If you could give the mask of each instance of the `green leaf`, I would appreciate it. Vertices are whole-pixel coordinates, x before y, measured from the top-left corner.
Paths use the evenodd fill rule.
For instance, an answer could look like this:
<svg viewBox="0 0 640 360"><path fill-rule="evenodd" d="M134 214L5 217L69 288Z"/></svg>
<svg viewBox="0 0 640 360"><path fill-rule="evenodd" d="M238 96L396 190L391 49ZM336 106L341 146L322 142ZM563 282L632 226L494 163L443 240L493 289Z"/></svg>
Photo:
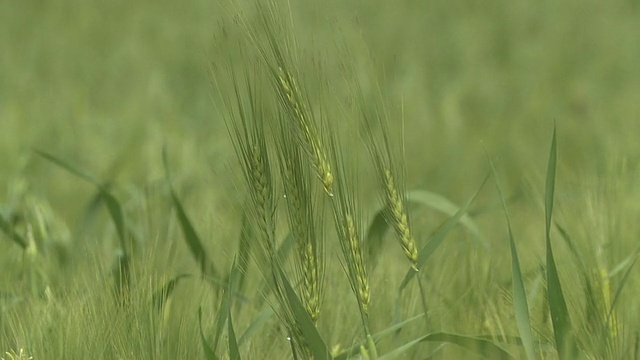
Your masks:
<svg viewBox="0 0 640 360"><path fill-rule="evenodd" d="M245 345L254 335L259 333L259 332L269 321L274 315L274 311L271 307L267 307L266 309L261 312L258 316L247 328L238 341L239 346Z"/></svg>
<svg viewBox="0 0 640 360"><path fill-rule="evenodd" d="M464 205L450 218L442 225L438 229L428 240L425 246L419 251L418 268L422 269L430 256L434 253L454 227L460 222L462 218L467 212L475 199L488 180L490 174L487 174L481 184L475 192ZM406 274L400 286L400 293L418 272L417 272L410 268Z"/></svg>
<svg viewBox="0 0 640 360"><path fill-rule="evenodd" d="M10 221L4 218L0 212L0 230L5 233L5 235L11 239L24 250L27 248L27 243L22 236L14 231Z"/></svg>
<svg viewBox="0 0 640 360"><path fill-rule="evenodd" d="M215 277L219 277L219 274L214 265L209 259L204 246L184 208L177 194L170 181L170 177L167 152L165 147L162 154L163 156L163 162L167 179L168 179L170 194L173 205L175 207L179 223L182 230L185 241L192 255L199 265L201 273L204 275L211 275Z"/></svg>
<svg viewBox="0 0 640 360"><path fill-rule="evenodd" d="M201 273L205 276L209 274L215 277L220 276L214 265L210 262L205 249L200 238L195 230L178 197L173 188L170 191L171 196L183 234L185 240L192 255L199 265Z"/></svg>
<svg viewBox="0 0 640 360"><path fill-rule="evenodd" d="M556 347L560 359L571 359L576 355L575 343L572 336L570 320L559 277L553 253L550 234L554 199L557 155L556 134L555 126L553 135L548 164L546 180L545 209L546 262L547 272L547 283L548 289L547 293L550 312L554 330L554 335L556 342Z"/></svg>
<svg viewBox="0 0 640 360"><path fill-rule="evenodd" d="M439 194L423 190L416 190L407 192L407 199L409 203L426 206L450 216L454 216L460 208L450 200ZM469 230L469 231L478 241L487 251L490 247L480 230L474 221L466 212L460 219L460 223Z"/></svg>
<svg viewBox="0 0 640 360"><path fill-rule="evenodd" d="M202 308L200 307L198 311L199 332L205 355L205 359L208 360L218 360L218 358L215 353L214 351L205 338L202 326Z"/></svg>
<svg viewBox="0 0 640 360"><path fill-rule="evenodd" d="M166 302L173 292L177 284L184 279L194 277L190 274L181 274L172 278L159 290L154 293L152 297L152 301L155 308L159 311L163 308Z"/></svg>
<svg viewBox="0 0 640 360"><path fill-rule="evenodd" d="M386 207L383 206L376 211L374 216L369 225L366 236L369 252L369 258L373 266L375 266L381 250L384 237L386 233L390 228L385 215ZM458 206L443 196L426 190L414 190L407 193L407 200L409 204L424 206L441 212L450 216L455 216L460 209ZM484 248L488 250L490 246L473 220L468 214L463 213L459 219L460 224L467 228L474 237Z"/></svg>
<svg viewBox="0 0 640 360"><path fill-rule="evenodd" d="M122 250L123 250L124 256L128 258L129 254L129 250L127 245L126 236L124 215L122 209L120 202L109 192L105 190L102 186L100 189L101 196L107 208L111 218L116 228L116 229Z"/></svg>
<svg viewBox="0 0 640 360"><path fill-rule="evenodd" d="M72 174L94 185L98 189L100 201L103 201L115 226L121 248L122 254L117 260L116 269L116 291L121 297L126 294L127 288L130 282L130 250L127 241L127 237L124 214L121 204L117 199L110 191L110 184L102 184L97 180L74 166L64 161L53 155L35 149L35 153Z"/></svg>
<svg viewBox="0 0 640 360"><path fill-rule="evenodd" d="M232 319L232 315L230 311L228 314L228 336L229 356L230 360L241 360L237 341L235 332L233 326Z"/></svg>
<svg viewBox="0 0 640 360"><path fill-rule="evenodd" d="M527 298L522 274L516 245L506 204L501 188L500 183L497 177L493 162L487 152L487 154L491 168L507 224L510 249L511 253L512 267L513 297L516 321L522 342L526 355L529 360L535 360L535 347L531 327L529 310Z"/></svg>
<svg viewBox="0 0 640 360"><path fill-rule="evenodd" d="M74 175L90 183L99 188L103 185L97 180L83 171L65 161L64 161L53 155L36 149L33 151L38 155L55 164L69 172Z"/></svg>
<svg viewBox="0 0 640 360"><path fill-rule="evenodd" d="M285 295L290 306L296 321L308 346L312 353L315 360L327 360L332 359L329 349L316 328L304 307L298 298L294 290L280 267L278 265L277 268L278 276L283 285Z"/></svg>
<svg viewBox="0 0 640 360"><path fill-rule="evenodd" d="M103 184L91 176L72 165L62 160L55 156L39 150L35 150L35 153L72 174L94 185L98 189L100 199L103 201L116 228L122 250L126 259L129 259L129 251L126 240L125 222L121 204L112 194L109 189L111 184Z"/></svg>
<svg viewBox="0 0 640 360"><path fill-rule="evenodd" d="M437 332L420 337L405 344L378 358L380 360L388 360L395 359L422 342L442 342L454 344L465 348L487 359L495 360L498 359L514 359L506 350L489 340L476 337L442 332Z"/></svg>
<svg viewBox="0 0 640 360"><path fill-rule="evenodd" d="M408 319L393 325L371 336L375 343L388 336L396 333L407 325L425 317L424 313ZM354 344L349 348L344 350L334 357L334 360L345 360L352 356L358 352L361 346L365 344L365 341L361 341Z"/></svg>
<svg viewBox="0 0 640 360"><path fill-rule="evenodd" d="M625 286L628 280L632 270L637 262L638 258L637 253L635 258L631 264L626 270L620 283L617 288L611 304L610 308L608 312L607 321L606 327L608 328L614 313L615 305L616 305Z"/></svg>

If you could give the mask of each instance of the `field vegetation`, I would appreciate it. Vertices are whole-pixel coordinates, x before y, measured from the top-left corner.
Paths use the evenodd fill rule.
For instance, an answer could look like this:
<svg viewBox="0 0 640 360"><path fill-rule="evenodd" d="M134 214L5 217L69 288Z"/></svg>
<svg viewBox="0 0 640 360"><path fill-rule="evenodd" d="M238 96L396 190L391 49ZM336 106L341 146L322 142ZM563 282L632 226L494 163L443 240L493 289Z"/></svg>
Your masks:
<svg viewBox="0 0 640 360"><path fill-rule="evenodd" d="M99 2L68 0L56 2L0 2L0 359L52 359L640 359L640 278L638 274L640 223L640 66L640 7L635 1L482 2L460 1L269 1Z"/></svg>

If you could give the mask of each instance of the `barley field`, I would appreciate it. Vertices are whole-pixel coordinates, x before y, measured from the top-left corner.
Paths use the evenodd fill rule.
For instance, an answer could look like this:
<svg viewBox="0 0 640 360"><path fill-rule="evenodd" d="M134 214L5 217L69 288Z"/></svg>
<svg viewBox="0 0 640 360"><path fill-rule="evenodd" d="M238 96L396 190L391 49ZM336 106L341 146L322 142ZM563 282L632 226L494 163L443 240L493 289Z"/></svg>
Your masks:
<svg viewBox="0 0 640 360"><path fill-rule="evenodd" d="M0 1L0 359L53 359L640 359L640 241L640 3L634 0L534 1L276 1L22 1Z"/></svg>

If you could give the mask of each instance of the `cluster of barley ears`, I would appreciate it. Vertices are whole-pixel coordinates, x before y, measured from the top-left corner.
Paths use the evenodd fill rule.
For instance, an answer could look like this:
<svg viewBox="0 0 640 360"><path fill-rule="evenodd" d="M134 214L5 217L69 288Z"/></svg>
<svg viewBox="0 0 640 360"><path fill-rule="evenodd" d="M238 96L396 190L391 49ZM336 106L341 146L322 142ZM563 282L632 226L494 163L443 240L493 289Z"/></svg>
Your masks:
<svg viewBox="0 0 640 360"><path fill-rule="evenodd" d="M294 354L308 355L302 335L291 305L284 295L282 284L274 270L286 268L274 254L279 243L276 239L276 218L278 199L282 197L288 217L288 227L295 249L293 280L299 298L312 322L316 324L321 316L325 262L325 234L323 230L324 204L328 202L341 252L340 260L357 303L365 335L370 338L369 311L371 300L371 288L368 269L367 250L362 223L362 205L357 201L358 181L356 172L349 172L346 159L338 137L340 122L335 123L335 130L320 117L324 110L311 100L296 69L293 51L288 42L280 43L273 27L266 27L268 48L256 43L258 57L263 61L263 73L257 77L265 76L273 91L250 86L235 86L236 105L228 122L236 151L240 159L250 198L248 207L265 253L260 256L271 262L262 268L272 286L272 291L280 308L279 315L295 346ZM374 138L367 139L370 143L373 162L379 173L390 225L394 229L413 268L417 269L417 247L411 231L402 180L392 165L393 158L388 143L390 139L385 135L384 153L377 145ZM281 190L284 196L277 195Z"/></svg>

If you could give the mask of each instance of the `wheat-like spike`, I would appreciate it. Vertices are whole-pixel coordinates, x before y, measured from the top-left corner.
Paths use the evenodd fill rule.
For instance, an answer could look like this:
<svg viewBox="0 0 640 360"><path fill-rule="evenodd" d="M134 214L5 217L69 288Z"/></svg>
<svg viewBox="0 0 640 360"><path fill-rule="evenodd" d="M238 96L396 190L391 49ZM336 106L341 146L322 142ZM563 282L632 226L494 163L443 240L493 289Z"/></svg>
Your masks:
<svg viewBox="0 0 640 360"><path fill-rule="evenodd" d="M254 223L258 231L267 261L275 256L275 212L274 189L263 121L265 115L262 107L260 107L255 97L253 84L247 80L246 88L241 89L235 77L233 77L236 106L235 111L230 108L229 117L226 121L233 141L233 145L241 163L244 177L248 187L251 203L250 212L253 217Z"/></svg>
<svg viewBox="0 0 640 360"><path fill-rule="evenodd" d="M291 73L284 70L283 66L279 66L276 83L282 99L289 113L294 118L297 128L300 133L307 152L311 157L313 165L326 193L333 197L333 183L334 179L330 164L324 147L313 124L310 120L307 114L311 113L305 108L302 95Z"/></svg>
<svg viewBox="0 0 640 360"><path fill-rule="evenodd" d="M349 258L348 260L353 268L354 275L356 281L358 298L364 312L368 314L368 308L370 300L370 290L368 277L364 262L363 250L356 226L352 215L348 213L345 213L344 224L345 229L344 230L346 239L348 244Z"/></svg>
<svg viewBox="0 0 640 360"><path fill-rule="evenodd" d="M395 158L391 146L388 125L385 120L386 118L376 107L375 114L371 115L366 109L364 97L360 88L359 93L363 115L365 121L364 128L366 132L366 141L376 169L382 190L385 209L385 217L388 224L392 227L405 255L410 262L411 266L414 270L418 271L418 261L419 255L417 246L411 229L409 212L406 203L406 196L403 190L402 182L397 181L398 174L402 175L402 172L397 171L393 161ZM380 146L373 133L371 118L375 118L377 123L381 125L383 140Z"/></svg>
<svg viewBox="0 0 640 360"><path fill-rule="evenodd" d="M397 237L406 256L409 260L413 269L418 271L418 252L414 238L413 238L409 222L409 216L402 197L399 192L393 175L390 169L386 169L382 171L383 175L384 192L388 214L387 218L389 219L395 231Z"/></svg>
<svg viewBox="0 0 640 360"><path fill-rule="evenodd" d="M247 171L249 175L250 179L249 183L255 209L259 229L263 237L268 256L275 254L273 240L273 221L272 217L273 213L272 209L273 207L272 190L271 186L268 166L268 162L266 158L266 148L257 144L252 144L249 158L250 162Z"/></svg>
<svg viewBox="0 0 640 360"><path fill-rule="evenodd" d="M303 165L299 148L293 143L294 139L289 129L281 124L280 130L281 136L279 145L282 173L288 208L290 227L296 243L298 274L302 284L301 294L303 303L309 315L315 323L319 317L321 292L321 275L322 270L320 266L316 229L309 185L306 171Z"/></svg>

